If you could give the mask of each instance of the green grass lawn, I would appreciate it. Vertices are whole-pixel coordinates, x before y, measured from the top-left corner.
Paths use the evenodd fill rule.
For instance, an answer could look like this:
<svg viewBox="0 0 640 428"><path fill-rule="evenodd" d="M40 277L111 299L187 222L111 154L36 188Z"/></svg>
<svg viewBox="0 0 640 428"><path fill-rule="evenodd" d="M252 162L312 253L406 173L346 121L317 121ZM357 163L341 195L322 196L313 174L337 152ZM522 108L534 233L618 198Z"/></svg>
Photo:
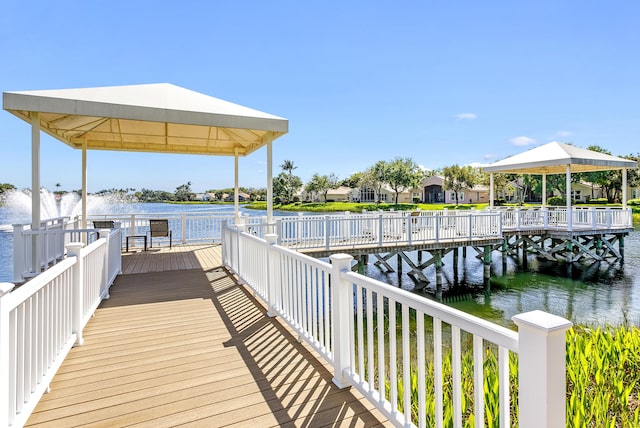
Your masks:
<svg viewBox="0 0 640 428"><path fill-rule="evenodd" d="M369 211L375 211L382 210L387 211L391 210L402 211L412 211L417 209L424 210L441 210L445 208L450 209L468 210L473 207L477 209L484 209L488 204L461 204L457 206L452 204L399 204L379 203L381 204L369 203L339 202L329 202L325 203L319 202L309 203L298 202L289 204L274 204L274 209L283 211L328 212L343 212L347 211L360 213L364 210ZM266 202L261 201L247 204L244 208L266 210Z"/></svg>

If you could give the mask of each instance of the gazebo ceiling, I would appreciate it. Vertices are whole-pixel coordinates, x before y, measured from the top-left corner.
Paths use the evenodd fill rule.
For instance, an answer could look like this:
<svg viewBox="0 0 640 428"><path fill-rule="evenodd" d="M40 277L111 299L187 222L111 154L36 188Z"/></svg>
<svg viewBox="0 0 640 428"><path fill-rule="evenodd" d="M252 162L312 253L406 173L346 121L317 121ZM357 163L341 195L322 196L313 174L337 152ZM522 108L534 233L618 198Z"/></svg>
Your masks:
<svg viewBox="0 0 640 428"><path fill-rule="evenodd" d="M138 85L59 90L13 92L3 92L3 108L29 123L35 112L39 113L40 126L43 131L74 148L80 149L85 145L88 150L105 150L234 156L246 156L264 145L288 132L288 120L169 84Z"/></svg>
<svg viewBox="0 0 640 428"><path fill-rule="evenodd" d="M637 162L557 142L552 142L496 162L483 168L484 172L496 173L539 174L565 174L568 164L572 173L579 172L587 172L628 168L637 168Z"/></svg>

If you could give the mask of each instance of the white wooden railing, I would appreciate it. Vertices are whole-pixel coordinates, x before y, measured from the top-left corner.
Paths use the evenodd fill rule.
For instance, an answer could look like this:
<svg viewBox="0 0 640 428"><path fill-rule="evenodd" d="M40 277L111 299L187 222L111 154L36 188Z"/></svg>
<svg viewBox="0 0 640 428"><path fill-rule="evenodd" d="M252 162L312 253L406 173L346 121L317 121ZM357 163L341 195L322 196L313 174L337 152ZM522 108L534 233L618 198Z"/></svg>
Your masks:
<svg viewBox="0 0 640 428"><path fill-rule="evenodd" d="M81 229L81 217L71 219L64 217L43 221L39 231L32 230L30 224L14 224L13 241L13 281L19 283L28 278L33 277L64 259L65 255L65 245L71 242L81 242L91 243L97 239L97 230L93 228L92 220L113 220L116 226L122 229L120 246L124 246L124 241L127 235L149 235L149 218L167 218L174 242L189 243L220 242L222 223L235 221L233 212L210 212L208 213L165 213L114 215L98 215L89 217L86 229ZM266 218L245 216L241 218L244 224L264 223Z"/></svg>
<svg viewBox="0 0 640 428"><path fill-rule="evenodd" d="M61 261L65 255L64 247L66 243L76 240L81 240L80 236L65 231L72 227L68 217L61 217L42 221L38 231L31 230L31 224L15 224L13 227L14 281L20 282L27 277L34 276L42 270Z"/></svg>
<svg viewBox="0 0 640 428"><path fill-rule="evenodd" d="M149 219L169 219L169 228L172 232L174 242L183 244L190 243L221 242L222 223L235 223L234 211L225 211L223 212L180 212L158 213L145 213L93 215L88 216L87 224L90 228L92 220L112 220L119 223L125 235L144 235L149 233ZM242 222L244 223L261 222L265 221L262 217L257 218L244 216Z"/></svg>
<svg viewBox="0 0 640 428"><path fill-rule="evenodd" d="M569 231L576 230L610 231L618 229L627 229L632 227L632 210L616 208L583 208L573 207L569 216L566 208L558 207L554 208L528 208L500 209L492 211L502 213L502 228L506 231L514 231L538 229L543 230L565 230Z"/></svg>
<svg viewBox="0 0 640 428"><path fill-rule="evenodd" d="M565 426L565 331L572 325L568 320L539 311L517 315L513 319L520 331L516 332L350 271L353 257L342 254L331 255L330 264L277 245L278 236L269 234L265 240L246 232L241 227L226 227L223 231L223 262L235 272L239 279L265 301L270 316L278 316L321 355L334 368L334 383L340 387L355 387L396 426L442 426L446 422L458 428L473 415L476 427L495 424L498 418L500 427L511 427L511 406L509 353L518 355L518 420L521 427ZM488 349L496 349L498 361L499 396L497 412L490 423L485 411L484 367ZM473 355L473 379L462 378L462 354L468 348ZM463 405L463 389L473 391L473 406ZM427 395L434 397L431 405L427 405ZM427 379L432 379L433 387L427 387ZM450 374L444 372L444 366L451 367Z"/></svg>
<svg viewBox="0 0 640 428"><path fill-rule="evenodd" d="M355 214L347 213L336 215L304 215L280 217L275 218L275 232L278 237L278 244L289 248L302 249L320 248L326 250L342 246L379 246L404 244L409 245L421 243L482 240L502 237L500 213L477 211L467 211L460 213L453 211L416 211L412 212L384 212ZM250 229L258 236L265 236L270 225L253 224Z"/></svg>
<svg viewBox="0 0 640 428"><path fill-rule="evenodd" d="M102 299L107 298L110 285L120 269L120 229L102 232L102 237L86 247L84 243L71 243L67 245L68 257L15 290L12 283L0 283L0 427L15 426L19 427L24 425L71 348L82 343L82 330Z"/></svg>
<svg viewBox="0 0 640 428"><path fill-rule="evenodd" d="M449 210L402 212L350 213L326 215L298 215L274 217L274 222L268 225L265 217L244 215L240 222L250 227L246 230L261 238L272 232L277 235L279 245L297 249L321 249L328 251L337 247L376 246L464 241L478 241L502 238L502 231L527 230L573 230L586 229L611 231L632 228L632 215L630 209L573 208L569 217L565 208L545 209L518 209L480 210L465 211ZM96 236L91 220L113 220L122 230L122 246L127 235L146 235L149 231L149 218L168 218L174 242L189 243L220 242L223 224L235 222L234 214L230 212L208 212L204 213L164 213L90 216L86 229L80 229L80 219L59 218L44 222L39 231L32 231L29 225L14 225L14 281L19 282L38 273L63 259L66 244L73 241L92 242Z"/></svg>

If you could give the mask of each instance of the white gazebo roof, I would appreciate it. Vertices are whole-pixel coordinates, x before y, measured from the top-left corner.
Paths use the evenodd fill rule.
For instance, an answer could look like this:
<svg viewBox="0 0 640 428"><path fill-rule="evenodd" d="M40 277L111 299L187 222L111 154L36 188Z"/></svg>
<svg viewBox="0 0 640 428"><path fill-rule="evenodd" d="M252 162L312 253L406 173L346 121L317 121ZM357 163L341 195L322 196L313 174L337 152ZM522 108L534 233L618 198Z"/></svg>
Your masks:
<svg viewBox="0 0 640 428"><path fill-rule="evenodd" d="M30 123L34 113L39 113L41 130L74 148L81 149L85 143L88 150L103 150L236 156L245 156L288 132L288 120L269 114L173 85L165 84L153 84L73 89L12 92L3 92L3 109Z"/></svg>
<svg viewBox="0 0 640 428"><path fill-rule="evenodd" d="M632 168L637 168L637 162L557 142L552 142L496 162L482 168L486 172L529 174L565 174L569 164L571 172L583 172Z"/></svg>

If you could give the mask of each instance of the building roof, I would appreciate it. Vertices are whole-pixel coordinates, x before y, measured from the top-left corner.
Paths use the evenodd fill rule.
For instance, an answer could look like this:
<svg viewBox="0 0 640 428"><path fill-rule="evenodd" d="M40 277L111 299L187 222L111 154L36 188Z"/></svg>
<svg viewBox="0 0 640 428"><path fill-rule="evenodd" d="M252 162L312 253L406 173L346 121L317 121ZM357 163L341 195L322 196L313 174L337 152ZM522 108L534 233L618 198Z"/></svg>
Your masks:
<svg viewBox="0 0 640 428"><path fill-rule="evenodd" d="M537 174L566 174L566 166L570 165L571 172L582 172L631 168L637 168L637 162L557 142L552 142L496 162L483 168L485 172Z"/></svg>
<svg viewBox="0 0 640 428"><path fill-rule="evenodd" d="M41 130L74 148L82 148L85 143L88 150L109 150L168 153L245 156L288 132L288 120L283 118L209 96L167 83L156 84L16 92L3 92L3 109L30 123L35 113L39 113Z"/></svg>

